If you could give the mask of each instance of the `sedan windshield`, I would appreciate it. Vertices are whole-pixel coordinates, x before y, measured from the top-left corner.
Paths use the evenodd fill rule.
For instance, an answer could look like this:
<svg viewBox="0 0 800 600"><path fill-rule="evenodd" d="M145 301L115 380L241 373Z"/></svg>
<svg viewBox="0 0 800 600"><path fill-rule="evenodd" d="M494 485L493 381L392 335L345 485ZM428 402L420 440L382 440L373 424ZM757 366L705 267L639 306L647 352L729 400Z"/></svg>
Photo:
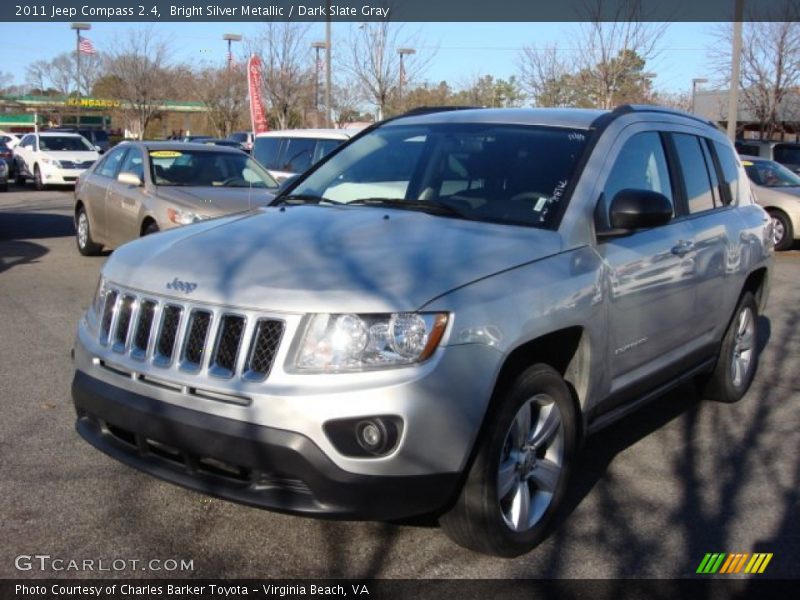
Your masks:
<svg viewBox="0 0 800 600"><path fill-rule="evenodd" d="M364 136L343 149L297 186L287 198L319 199L320 204L337 203L425 211L436 215L550 228L556 227L574 177L577 165L586 145L586 131L558 128L488 124L447 124L424 125L387 125Z"/></svg>
<svg viewBox="0 0 800 600"><path fill-rule="evenodd" d="M194 186L248 188L276 188L278 184L265 169L245 154L241 153L181 149L179 150L154 150L149 152L150 160L151 176L154 183L161 186Z"/></svg>
<svg viewBox="0 0 800 600"><path fill-rule="evenodd" d="M93 151L94 147L89 144L83 137L72 135L74 136L41 136L39 139L39 149L45 151Z"/></svg>
<svg viewBox="0 0 800 600"><path fill-rule="evenodd" d="M766 187L800 187L800 177L782 165L776 162L763 160L755 161L750 161L744 160L743 164L748 175L751 180L758 185Z"/></svg>

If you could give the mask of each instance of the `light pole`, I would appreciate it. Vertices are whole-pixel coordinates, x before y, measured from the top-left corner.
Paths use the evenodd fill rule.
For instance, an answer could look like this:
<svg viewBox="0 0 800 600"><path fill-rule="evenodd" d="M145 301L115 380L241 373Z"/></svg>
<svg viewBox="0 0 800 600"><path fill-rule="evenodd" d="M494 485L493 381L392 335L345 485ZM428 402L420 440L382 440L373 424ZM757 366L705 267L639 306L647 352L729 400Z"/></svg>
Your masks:
<svg viewBox="0 0 800 600"><path fill-rule="evenodd" d="M731 73L728 106L727 134L731 142L735 142L738 114L738 98L740 69L742 46L742 25L744 9L744 0L735 0L734 13Z"/></svg>
<svg viewBox="0 0 800 600"><path fill-rule="evenodd" d="M222 40L227 41L227 55L226 86L228 94L228 103L227 107L229 112L231 132L235 123L234 123L237 117L233 114L231 98L232 91L231 80L231 72L233 60L232 51L232 42L238 42L242 40L242 34L225 33ZM224 130L223 134L231 133ZM226 128L229 123L225 123Z"/></svg>
<svg viewBox="0 0 800 600"><path fill-rule="evenodd" d="M404 83L405 76L404 65L404 55L412 55L416 53L415 49L409 48L399 48L398 51L400 59L399 72L398 100L398 103L402 106L403 87Z"/></svg>
<svg viewBox="0 0 800 600"><path fill-rule="evenodd" d="M708 82L708 78L693 78L692 81L691 109L691 111L694 115L696 112L696 90L698 84L703 84Z"/></svg>
<svg viewBox="0 0 800 600"><path fill-rule="evenodd" d="M317 41L312 43L312 48L314 48L316 53L315 62L315 89L314 122L316 127L319 127L319 95L320 89L319 80L321 63L320 62L320 49L327 49L327 43L324 41Z"/></svg>
<svg viewBox="0 0 800 600"><path fill-rule="evenodd" d="M76 31L76 88L77 92L76 113L76 128L80 128L80 108L81 92L80 88L81 84L81 70L80 51L81 31L91 30L91 24L87 23L73 22L70 28Z"/></svg>
<svg viewBox="0 0 800 600"><path fill-rule="evenodd" d="M332 124L331 88L332 87L331 76L331 52L332 48L331 43L331 1L328 0L327 3L325 37L326 59L326 72L325 95L326 117L326 127L331 128Z"/></svg>

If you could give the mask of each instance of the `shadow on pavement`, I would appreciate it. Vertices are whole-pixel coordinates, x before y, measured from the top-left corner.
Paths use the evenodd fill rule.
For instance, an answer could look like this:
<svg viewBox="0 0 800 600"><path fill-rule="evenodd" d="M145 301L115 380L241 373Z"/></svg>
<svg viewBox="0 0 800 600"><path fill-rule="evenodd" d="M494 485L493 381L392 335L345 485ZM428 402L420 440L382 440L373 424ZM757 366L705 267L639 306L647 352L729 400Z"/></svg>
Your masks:
<svg viewBox="0 0 800 600"><path fill-rule="evenodd" d="M75 231L72 216L48 213L26 212L12 212L0 211L0 241L12 240L41 239L73 236Z"/></svg>

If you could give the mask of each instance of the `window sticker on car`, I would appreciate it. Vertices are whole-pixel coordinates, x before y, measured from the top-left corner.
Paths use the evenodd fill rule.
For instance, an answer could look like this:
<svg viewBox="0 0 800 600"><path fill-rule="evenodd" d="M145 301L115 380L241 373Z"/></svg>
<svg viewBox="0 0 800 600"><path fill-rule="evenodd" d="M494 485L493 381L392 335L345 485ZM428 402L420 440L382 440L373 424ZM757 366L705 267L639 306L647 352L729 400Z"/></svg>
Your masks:
<svg viewBox="0 0 800 600"><path fill-rule="evenodd" d="M161 151L156 151L150 152L150 157L161 158L176 158L182 156L182 152L167 150L163 150Z"/></svg>

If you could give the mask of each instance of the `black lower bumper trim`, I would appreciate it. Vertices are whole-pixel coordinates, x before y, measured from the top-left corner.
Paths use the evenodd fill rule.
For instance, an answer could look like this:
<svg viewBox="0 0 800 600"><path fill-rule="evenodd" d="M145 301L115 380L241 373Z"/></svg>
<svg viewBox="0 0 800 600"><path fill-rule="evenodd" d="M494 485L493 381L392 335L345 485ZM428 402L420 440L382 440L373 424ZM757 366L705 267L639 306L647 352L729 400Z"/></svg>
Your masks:
<svg viewBox="0 0 800 600"><path fill-rule="evenodd" d="M433 512L445 506L454 495L459 478L457 473L398 477L358 475L340 469L309 438L297 433L224 418L176 406L108 384L76 370L72 385L72 396L78 416L76 428L80 435L99 450L126 464L173 483L230 500L278 511L341 519L391 520Z"/></svg>

